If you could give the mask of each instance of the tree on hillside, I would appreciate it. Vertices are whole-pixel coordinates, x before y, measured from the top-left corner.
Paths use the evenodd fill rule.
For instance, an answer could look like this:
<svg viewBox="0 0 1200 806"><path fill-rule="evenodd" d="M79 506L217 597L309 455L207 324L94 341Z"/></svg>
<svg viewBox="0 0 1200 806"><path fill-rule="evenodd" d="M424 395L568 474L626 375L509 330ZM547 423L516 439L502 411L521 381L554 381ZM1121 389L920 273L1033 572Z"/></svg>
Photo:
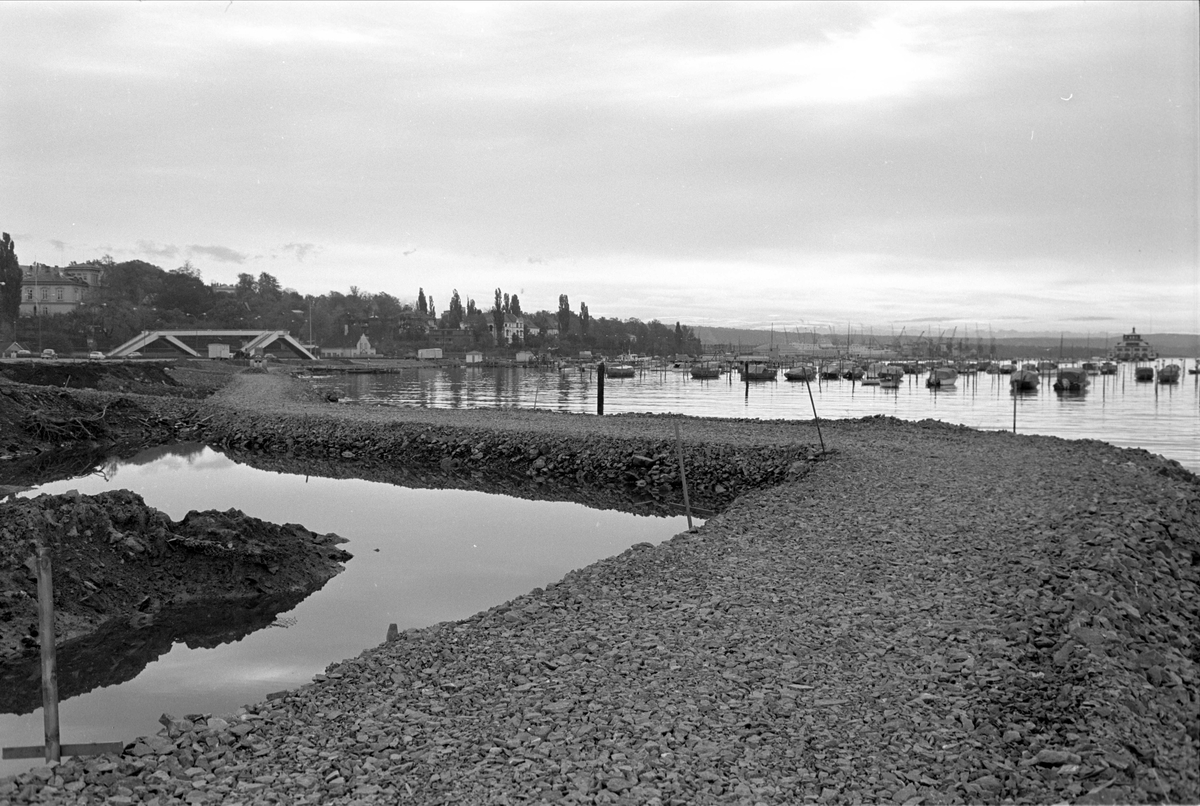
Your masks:
<svg viewBox="0 0 1200 806"><path fill-rule="evenodd" d="M437 317L434 299L431 294L428 298L428 312L427 312L430 317Z"/></svg>
<svg viewBox="0 0 1200 806"><path fill-rule="evenodd" d="M264 272L259 275L256 286L257 294L264 299L273 300L280 298L282 291L281 285L277 279L269 273Z"/></svg>
<svg viewBox="0 0 1200 806"><path fill-rule="evenodd" d="M462 302L458 291L454 288L451 298L447 315L447 327L458 329L463 321L464 314Z"/></svg>
<svg viewBox="0 0 1200 806"><path fill-rule="evenodd" d="M420 288L417 303L417 309L421 314L429 314L429 307L423 288Z"/></svg>
<svg viewBox="0 0 1200 806"><path fill-rule="evenodd" d="M674 345L676 354L682 352L683 342L683 335L680 323L681 322L677 321L674 334Z"/></svg>
<svg viewBox="0 0 1200 806"><path fill-rule="evenodd" d="M510 295L507 293L503 293L503 309L506 314L511 313Z"/></svg>
<svg viewBox="0 0 1200 806"><path fill-rule="evenodd" d="M567 294L560 294L559 299L559 307L557 313L560 337L565 337L569 329L571 313L569 300Z"/></svg>
<svg viewBox="0 0 1200 806"><path fill-rule="evenodd" d="M175 311L195 317L202 316L212 305L212 289L204 284L197 274L190 274L181 267L167 273L163 280L162 288L155 297L155 304L161 311Z"/></svg>
<svg viewBox="0 0 1200 806"><path fill-rule="evenodd" d="M494 293L494 306L492 312L493 323L496 342L497 346L503 346L504 342L504 334L503 330L504 322L504 318L503 297L501 289L497 287Z"/></svg>
<svg viewBox="0 0 1200 806"><path fill-rule="evenodd" d="M518 295L514 293L511 298L510 303L510 313L514 316L522 316L522 312Z"/></svg>
<svg viewBox="0 0 1200 806"><path fill-rule="evenodd" d="M581 332L583 337L587 337L590 325L590 314L586 302L580 302L580 312L579 316Z"/></svg>
<svg viewBox="0 0 1200 806"><path fill-rule="evenodd" d="M466 314L468 319L473 318L478 311L476 304L474 300L470 298L468 298L466 306Z"/></svg>
<svg viewBox="0 0 1200 806"><path fill-rule="evenodd" d="M248 273L239 273L237 277L237 282L235 286L235 296L240 299L252 296L257 292L257 286L254 276Z"/></svg>
<svg viewBox="0 0 1200 806"><path fill-rule="evenodd" d="M15 337L15 325L19 312L21 288L21 273L18 257L15 251L15 244L11 239L9 233L4 232L0 238L0 280L3 284L0 288L0 325L8 325L14 328L13 336Z"/></svg>

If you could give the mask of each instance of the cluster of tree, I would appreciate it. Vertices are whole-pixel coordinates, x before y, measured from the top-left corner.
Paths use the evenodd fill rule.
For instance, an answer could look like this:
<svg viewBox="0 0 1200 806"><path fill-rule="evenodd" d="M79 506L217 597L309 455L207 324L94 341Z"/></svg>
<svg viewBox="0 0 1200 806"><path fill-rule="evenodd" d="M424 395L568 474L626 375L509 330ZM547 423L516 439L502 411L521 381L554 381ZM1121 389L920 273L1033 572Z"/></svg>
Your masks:
<svg viewBox="0 0 1200 806"><path fill-rule="evenodd" d="M107 256L94 262L105 266L103 283L76 312L37 323L44 344L61 349L111 349L146 329L244 329L287 330L304 343L327 344L366 328L377 351L394 354L431 343L430 325L453 331L467 331L471 345L483 348L503 341L504 323L517 316L535 325L539 335L498 346L591 350L614 354L630 351L661 355L700 352L699 341L688 327L676 324L674 330L661 323L591 317L585 302L573 313L567 294L560 295L558 311L524 312L518 295L495 289L492 307L486 311L454 289L448 307L438 315L433 298L420 288L414 303L403 302L388 293L368 293L352 285L347 294L334 291L318 296L306 296L285 287L270 273L240 274L231 294L203 282L200 271L189 263L168 271L143 261L116 262ZM1 311L15 321L19 300L20 270L6 234L0 249ZM12 270L17 273L11 296L7 278ZM557 328L557 336L546 335L551 328Z"/></svg>
<svg viewBox="0 0 1200 806"><path fill-rule="evenodd" d="M14 328L19 313L21 284L21 271L14 244L8 232L4 232L0 238L0 337L3 337L9 328Z"/></svg>

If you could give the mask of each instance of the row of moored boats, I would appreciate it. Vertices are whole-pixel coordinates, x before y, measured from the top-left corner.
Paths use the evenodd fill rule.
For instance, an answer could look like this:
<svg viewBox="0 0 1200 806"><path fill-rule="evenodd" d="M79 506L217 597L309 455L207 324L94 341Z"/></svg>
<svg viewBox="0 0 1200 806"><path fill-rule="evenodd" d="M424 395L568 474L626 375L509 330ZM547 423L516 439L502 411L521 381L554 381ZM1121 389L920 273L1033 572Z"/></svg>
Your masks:
<svg viewBox="0 0 1200 806"><path fill-rule="evenodd" d="M736 371L741 381L777 381L781 373L787 381L847 380L883 388L899 388L905 375L927 374L925 385L930 388L953 387L960 376L983 372L1010 376L1010 388L1019 391L1036 390L1044 378L1053 373L1053 388L1058 391L1082 391L1090 385L1089 375L1115 375L1119 369L1115 362L1085 362L1080 365L1061 367L1053 362L1006 363L985 361L964 363L956 365L914 361L910 362L862 364L847 360L819 363L801 363L786 367L764 360L715 360L677 361L665 365L639 366L632 363L617 363L606 366L605 376L612 378L634 377L640 368L644 371L688 372L694 378L700 380L718 379L724 374ZM1135 368L1135 381L1156 381L1165 384L1178 383L1183 372L1178 364L1168 364L1158 368L1140 366Z"/></svg>

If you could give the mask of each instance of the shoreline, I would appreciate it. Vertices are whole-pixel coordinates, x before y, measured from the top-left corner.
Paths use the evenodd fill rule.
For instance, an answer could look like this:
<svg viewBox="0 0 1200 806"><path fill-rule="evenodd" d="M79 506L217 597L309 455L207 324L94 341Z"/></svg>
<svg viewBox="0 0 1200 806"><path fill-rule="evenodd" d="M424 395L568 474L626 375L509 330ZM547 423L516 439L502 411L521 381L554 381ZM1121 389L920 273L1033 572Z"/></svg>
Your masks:
<svg viewBox="0 0 1200 806"><path fill-rule="evenodd" d="M315 683L212 723L174 724L115 758L68 760L54 770L30 772L0 786L0 800L74 802L114 795L138 801L296 801L533 802L837 802L868 800L943 802L1176 802L1197 800L1196 672L1200 599L1195 561L1200 554L1200 480L1167 459L1107 445L878 418L822 424L833 454L813 456L809 423L684 420L689 468L711 450L714 469L747 456L788 459L775 467L744 461L721 499L705 476L719 513L698 530L654 547L642 545L470 618L410 631L331 668ZM453 464L461 436L502 435L511 443L578 441L610 447L596 467L612 466L622 489L650 476L646 445L672 444L671 418L413 410L374 412L280 394L292 382L269 375L237 377L211 399L184 401L177 436L220 437L262 461L315 459L370 477L401 461L482 484ZM540 458L547 478L566 479L574 468L540 451L512 464L533 495L556 482L525 475ZM368 432L385 449L340 455ZM317 430L322 440L298 449L296 435ZM480 452L479 464L501 461L492 445Z"/></svg>

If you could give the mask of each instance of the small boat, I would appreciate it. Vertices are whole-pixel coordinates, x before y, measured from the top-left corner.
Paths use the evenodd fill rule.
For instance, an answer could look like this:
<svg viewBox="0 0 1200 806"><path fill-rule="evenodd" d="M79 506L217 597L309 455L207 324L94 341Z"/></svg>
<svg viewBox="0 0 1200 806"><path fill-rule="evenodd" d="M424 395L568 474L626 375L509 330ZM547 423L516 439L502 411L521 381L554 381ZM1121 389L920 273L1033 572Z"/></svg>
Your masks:
<svg viewBox="0 0 1200 806"><path fill-rule="evenodd" d="M815 380L817 375L816 369L812 365L802 364L784 370L784 378L789 381L808 381Z"/></svg>
<svg viewBox="0 0 1200 806"><path fill-rule="evenodd" d="M1032 370L1022 369L1012 372L1010 380L1010 386L1013 391L1036 391L1040 382L1040 378L1037 372Z"/></svg>
<svg viewBox="0 0 1200 806"><path fill-rule="evenodd" d="M691 377L695 379L716 379L720 377L720 366L719 362L713 361L700 361L692 364L690 371Z"/></svg>
<svg viewBox="0 0 1200 806"><path fill-rule="evenodd" d="M1099 371L1101 375L1116 375L1118 368L1116 363L1109 361L1104 361L1100 366Z"/></svg>
<svg viewBox="0 0 1200 806"><path fill-rule="evenodd" d="M1169 364L1159 368L1157 378L1159 384L1173 384L1178 383L1181 375L1181 371L1179 366L1175 364Z"/></svg>
<svg viewBox="0 0 1200 806"><path fill-rule="evenodd" d="M1087 376L1087 371L1082 368L1060 368L1053 386L1056 391L1083 391L1090 385L1090 381Z"/></svg>
<svg viewBox="0 0 1200 806"><path fill-rule="evenodd" d="M778 379L778 368L769 364L762 362L745 362L740 369L741 381L773 381Z"/></svg>
<svg viewBox="0 0 1200 806"><path fill-rule="evenodd" d="M824 363L819 370L819 377L823 380L837 380L841 378L840 369L836 363Z"/></svg>
<svg viewBox="0 0 1200 806"><path fill-rule="evenodd" d="M1099 370L1099 365L1093 362L1084 362L1082 365L1082 369L1086 372L1090 374L1096 374Z"/></svg>
<svg viewBox="0 0 1200 806"><path fill-rule="evenodd" d="M902 367L888 365L879 370L879 384L881 389L898 389L902 384L905 372Z"/></svg>
<svg viewBox="0 0 1200 806"><path fill-rule="evenodd" d="M610 367L606 367L605 373L608 378L633 378L635 375L635 368L627 364L618 364Z"/></svg>
<svg viewBox="0 0 1200 806"><path fill-rule="evenodd" d="M998 370L999 374L1005 374L1010 375L1014 373L1017 369L1015 363L1008 363L999 365Z"/></svg>
<svg viewBox="0 0 1200 806"><path fill-rule="evenodd" d="M876 385L881 385L881 372L887 365L877 362L869 365L865 375L860 382L865 386Z"/></svg>
<svg viewBox="0 0 1200 806"><path fill-rule="evenodd" d="M689 362L685 361L673 361L663 366L663 371L670 372L677 372L681 373L690 371L693 365Z"/></svg>
<svg viewBox="0 0 1200 806"><path fill-rule="evenodd" d="M936 367L931 370L926 382L927 388L946 388L955 386L958 375L958 371L951 367Z"/></svg>
<svg viewBox="0 0 1200 806"><path fill-rule="evenodd" d="M1140 382L1150 382L1154 380L1154 369L1151 367L1137 367L1135 370L1135 381Z"/></svg>

